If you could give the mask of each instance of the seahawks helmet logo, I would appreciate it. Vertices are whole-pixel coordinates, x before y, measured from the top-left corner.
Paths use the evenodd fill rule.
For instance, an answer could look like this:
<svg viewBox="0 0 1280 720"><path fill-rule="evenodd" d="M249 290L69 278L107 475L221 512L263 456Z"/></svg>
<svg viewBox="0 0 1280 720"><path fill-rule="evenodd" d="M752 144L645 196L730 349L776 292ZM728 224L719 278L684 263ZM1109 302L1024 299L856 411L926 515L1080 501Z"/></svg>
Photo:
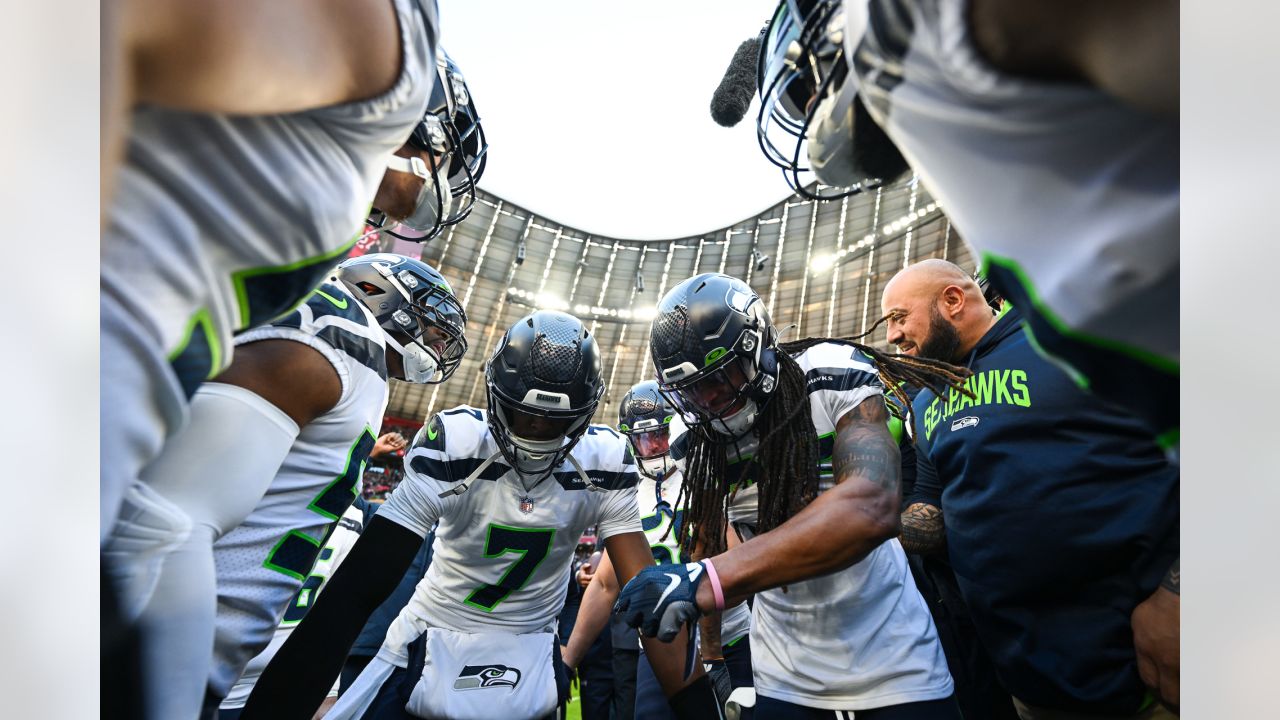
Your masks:
<svg viewBox="0 0 1280 720"><path fill-rule="evenodd" d="M498 664L493 665L464 666L461 671L453 686L453 690L467 690L504 687L515 688L520 680L521 674L518 669Z"/></svg>

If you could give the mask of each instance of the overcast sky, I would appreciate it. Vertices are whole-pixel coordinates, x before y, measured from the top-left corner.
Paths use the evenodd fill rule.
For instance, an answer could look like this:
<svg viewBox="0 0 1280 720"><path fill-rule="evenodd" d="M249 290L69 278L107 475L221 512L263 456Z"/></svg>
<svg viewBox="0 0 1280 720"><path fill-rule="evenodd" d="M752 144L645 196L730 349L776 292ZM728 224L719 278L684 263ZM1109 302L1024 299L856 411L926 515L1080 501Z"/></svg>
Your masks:
<svg viewBox="0 0 1280 720"><path fill-rule="evenodd" d="M480 186L543 217L596 234L620 238L651 239L683 237L715 230L757 213L790 194L782 175L758 150L754 128L757 100L742 123L728 130L711 121L709 101L739 43L757 34L776 6L776 0L439 0L442 43L466 76L490 142L490 159Z"/></svg>

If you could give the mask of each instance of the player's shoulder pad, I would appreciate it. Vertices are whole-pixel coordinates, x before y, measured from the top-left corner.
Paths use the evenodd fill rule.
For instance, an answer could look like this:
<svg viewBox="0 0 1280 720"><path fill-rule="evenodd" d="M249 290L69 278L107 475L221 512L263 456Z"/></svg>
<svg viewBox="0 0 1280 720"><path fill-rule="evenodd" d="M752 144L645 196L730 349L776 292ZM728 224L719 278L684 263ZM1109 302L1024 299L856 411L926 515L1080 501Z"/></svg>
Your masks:
<svg viewBox="0 0 1280 720"><path fill-rule="evenodd" d="M310 313L313 322L323 317L334 316L365 326L369 321L361 304L354 298L338 283L331 280L323 283L316 287L303 303ZM287 320L300 313L300 309L284 318Z"/></svg>
<svg viewBox="0 0 1280 720"><path fill-rule="evenodd" d="M589 426L573 452L575 458L579 463L591 482L598 487L608 490L617 490L635 486L639 480L635 463L624 437L610 426L593 424Z"/></svg>
<svg viewBox="0 0 1280 720"><path fill-rule="evenodd" d="M296 310L270 323L275 327L291 328L313 335L385 379L387 375L383 334L370 313L337 282L326 282L317 287Z"/></svg>
<svg viewBox="0 0 1280 720"><path fill-rule="evenodd" d="M827 342L806 349L795 358L798 364L805 372L806 392L811 393L821 390L846 391L869 385L880 385L879 375L873 362L857 348L841 343Z"/></svg>
<svg viewBox="0 0 1280 720"><path fill-rule="evenodd" d="M405 456L406 470L442 482L452 483L462 481L483 460L481 447L488 429L483 411L465 405L435 414L417 432Z"/></svg>
<svg viewBox="0 0 1280 720"><path fill-rule="evenodd" d="M669 442L669 453L673 461L681 464L688 455L689 435L686 431L682 433Z"/></svg>

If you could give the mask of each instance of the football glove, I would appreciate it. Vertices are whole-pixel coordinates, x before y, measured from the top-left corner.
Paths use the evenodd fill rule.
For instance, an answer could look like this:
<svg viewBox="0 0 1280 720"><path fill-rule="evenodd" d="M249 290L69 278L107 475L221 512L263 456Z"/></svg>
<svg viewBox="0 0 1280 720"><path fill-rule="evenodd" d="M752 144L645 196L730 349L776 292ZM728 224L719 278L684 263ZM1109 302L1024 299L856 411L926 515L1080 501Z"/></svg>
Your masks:
<svg viewBox="0 0 1280 720"><path fill-rule="evenodd" d="M689 563L683 566L671 564L646 567L623 587L613 609L613 613L620 616L628 626L638 629L641 634L648 637L656 637L663 642L671 642L679 631L688 624L696 622L703 613L696 607L696 591L704 576L704 567L699 563Z"/></svg>

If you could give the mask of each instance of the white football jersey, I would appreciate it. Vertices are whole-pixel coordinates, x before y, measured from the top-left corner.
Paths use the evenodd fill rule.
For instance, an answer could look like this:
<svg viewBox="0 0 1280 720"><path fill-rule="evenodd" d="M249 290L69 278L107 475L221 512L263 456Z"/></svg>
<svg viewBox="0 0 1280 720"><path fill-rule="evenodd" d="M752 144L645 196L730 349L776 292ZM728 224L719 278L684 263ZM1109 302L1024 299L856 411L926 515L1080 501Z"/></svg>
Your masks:
<svg viewBox="0 0 1280 720"><path fill-rule="evenodd" d="M1177 118L1136 111L1094 87L1081 84L1014 77L990 67L974 44L963 0L846 0L845 56L853 58L851 76L868 109L919 174L964 238L988 261L1015 260L1027 290L1073 330L1176 360L1178 356L1179 254L1179 123Z"/></svg>
<svg viewBox="0 0 1280 720"><path fill-rule="evenodd" d="M949 697L954 686L930 613L913 580L902 547L895 538L879 546L862 561L836 572L755 595L751 632L752 665L756 691L761 695L819 709L858 710ZM807 349L794 358L804 371L812 419L818 435L822 460L819 469L820 492L833 487L831 459L837 422L869 397L881 400L884 390L872 361L850 346L825 342ZM753 435L729 449L727 471L736 489L729 508L729 521L748 539L754 536L758 517L758 497L754 477L741 477L758 445ZM672 457L683 464L686 428L678 415L671 423Z"/></svg>
<svg viewBox="0 0 1280 720"><path fill-rule="evenodd" d="M263 498L243 523L219 539L214 546L218 594L214 663L210 685L214 692L227 692L247 662L267 645L288 604L310 573L327 535L358 494L366 461L375 444L388 398L384 335L372 313L346 291L333 277L288 316L237 337L238 345L272 338L300 342L320 352L334 366L343 386L338 404L303 428Z"/></svg>
<svg viewBox="0 0 1280 720"><path fill-rule="evenodd" d="M437 18L435 0L392 0L400 35L401 73L391 88L371 99L276 115L224 115L188 112L143 104L132 111L128 141L101 242L102 537L112 528L125 489L159 452L167 436L184 422L188 400L198 385L230 365L234 333L263 324L293 308L339 262L353 243L391 156L422 118L436 77Z"/></svg>
<svg viewBox="0 0 1280 720"><path fill-rule="evenodd" d="M531 488L504 461L487 425L486 411L463 405L437 414L417 435L405 460L406 476L378 513L423 537L435 526L432 563L409 603L390 628L379 656L402 667L406 664L405 646L430 626L465 632L506 632L518 634L552 631L566 596L569 571L577 544L586 527L596 526L599 539L641 530L635 496L636 470L624 439L608 426L591 425L571 452L592 484L590 489L568 461ZM497 458L472 479L466 480L495 454Z"/></svg>
<svg viewBox="0 0 1280 720"><path fill-rule="evenodd" d="M328 579L334 573L362 532L364 511L354 503L342 515L317 559L311 573L288 606L267 647L249 661L240 677L219 706L224 709L243 708L259 677L296 626L300 623L325 587ZM330 694L336 696L337 684Z"/></svg>
<svg viewBox="0 0 1280 720"><path fill-rule="evenodd" d="M660 482L641 474L637 486L637 499L642 527L653 553L656 564L683 563L691 561L679 550L679 540L673 527L679 525L684 514L684 508L672 509L680 494L682 473L677 469L673 469ZM721 644L726 645L739 639L748 634L751 628L751 613L746 601L725 609L721 616Z"/></svg>

